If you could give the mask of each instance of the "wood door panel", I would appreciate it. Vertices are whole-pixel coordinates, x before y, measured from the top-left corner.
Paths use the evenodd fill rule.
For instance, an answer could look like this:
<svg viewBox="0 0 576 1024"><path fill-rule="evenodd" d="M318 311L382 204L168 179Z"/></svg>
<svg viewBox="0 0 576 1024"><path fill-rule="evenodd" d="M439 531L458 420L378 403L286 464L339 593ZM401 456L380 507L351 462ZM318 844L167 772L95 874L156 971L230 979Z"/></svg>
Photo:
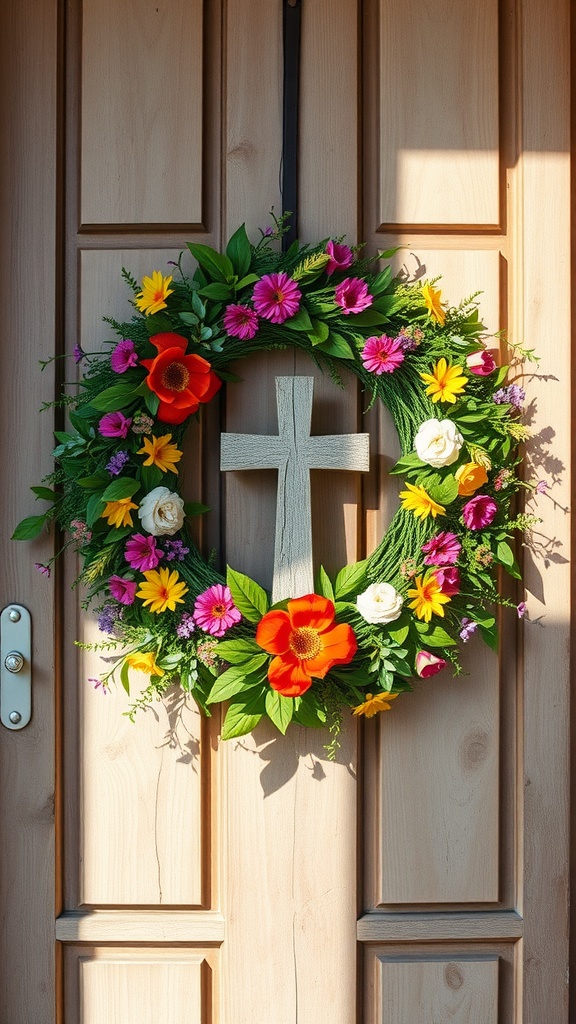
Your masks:
<svg viewBox="0 0 576 1024"><path fill-rule="evenodd" d="M426 957L410 960L382 957L380 961L379 993L382 1009L381 1024L426 1024L429 1020L457 1024L498 1024L498 957L474 959L472 954L469 959Z"/></svg>
<svg viewBox="0 0 576 1024"><path fill-rule="evenodd" d="M113 0L82 0L81 168L81 224L86 225L202 224L203 112L203 0L130 0L120 4Z"/></svg>

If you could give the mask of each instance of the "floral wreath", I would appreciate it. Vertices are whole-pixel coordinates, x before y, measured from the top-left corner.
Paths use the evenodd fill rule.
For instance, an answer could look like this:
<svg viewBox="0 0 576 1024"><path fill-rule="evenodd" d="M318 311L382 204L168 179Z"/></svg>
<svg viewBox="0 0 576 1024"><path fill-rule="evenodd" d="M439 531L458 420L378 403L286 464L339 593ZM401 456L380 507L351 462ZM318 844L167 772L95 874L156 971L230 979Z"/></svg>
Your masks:
<svg viewBox="0 0 576 1024"><path fill-rule="evenodd" d="M180 258L171 277L155 271L139 283L123 270L136 312L128 324L105 318L116 335L101 353L87 354L77 345L73 356L85 366L77 394L62 393L71 429L56 432L55 469L33 493L50 504L46 512L21 521L13 538L32 539L53 519L68 532L84 564L77 581L88 587L84 608L97 599L98 625L108 639L80 647L101 651L107 669L93 683L105 692L116 675L129 693L130 670L147 673L150 683L127 714L147 705L176 681L208 715L214 703L229 702L221 731L224 739L250 732L266 714L283 734L291 722L338 731L345 707L368 717L382 711L418 677L425 680L451 665L459 674L458 647L477 632L492 649L498 646L494 604L514 605L498 591L499 568L521 578L511 542L515 530L525 530L535 519L511 510L519 488L535 488L519 480L517 445L529 435L517 416L525 395L518 383L506 383L508 366L498 367L487 345L475 295L455 307L444 306L434 281L423 284L395 277L387 264L395 249L368 260L338 239L312 246L295 243L281 255L273 245L285 231L285 219L277 220L252 246L242 225L221 254L202 243L187 245L198 266L191 280L183 273ZM406 478L399 494L401 503L384 538L367 560L343 568L333 579L320 566L313 594L298 594L271 607L266 591L243 573L228 567L225 578L196 550L188 519L208 509L185 501L179 491L178 468L185 429L225 381L237 380L229 365L258 351L288 347L303 350L338 381L340 367L353 371L372 403L382 402L392 414L403 454L391 472ZM52 562L36 566L47 576Z"/></svg>

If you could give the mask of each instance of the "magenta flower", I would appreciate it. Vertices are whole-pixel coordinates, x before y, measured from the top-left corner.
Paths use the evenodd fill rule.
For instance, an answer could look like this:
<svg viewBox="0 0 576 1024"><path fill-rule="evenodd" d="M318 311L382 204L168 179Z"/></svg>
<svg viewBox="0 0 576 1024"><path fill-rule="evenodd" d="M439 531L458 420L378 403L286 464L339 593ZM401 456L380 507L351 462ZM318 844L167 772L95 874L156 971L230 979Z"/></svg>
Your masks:
<svg viewBox="0 0 576 1024"><path fill-rule="evenodd" d="M416 656L416 673L422 678L428 678L438 673L446 667L447 661L427 651L420 651Z"/></svg>
<svg viewBox="0 0 576 1024"><path fill-rule="evenodd" d="M156 537L137 533L130 537L126 544L125 551L125 558L131 568L143 572L149 571L156 568L163 554L162 550L156 547Z"/></svg>
<svg viewBox="0 0 576 1024"><path fill-rule="evenodd" d="M253 302L257 314L273 323L281 324L296 314L300 308L301 294L299 287L285 272L264 275L256 284L253 293Z"/></svg>
<svg viewBox="0 0 576 1024"><path fill-rule="evenodd" d="M130 339L122 339L117 345L111 354L111 367L117 373L124 373L130 368L138 365L138 356L135 349L134 342Z"/></svg>
<svg viewBox="0 0 576 1024"><path fill-rule="evenodd" d="M460 577L458 568L454 566L448 566L444 568L439 568L435 570L434 574L441 588L441 593L451 598L460 592Z"/></svg>
<svg viewBox="0 0 576 1024"><path fill-rule="evenodd" d="M34 566L39 573L49 579L51 575L51 570L49 566L41 563L35 562Z"/></svg>
<svg viewBox="0 0 576 1024"><path fill-rule="evenodd" d="M496 363L492 355L487 350L481 350L471 354L466 357L467 366L471 373L481 376L486 376L492 373L496 368Z"/></svg>
<svg viewBox="0 0 576 1024"><path fill-rule="evenodd" d="M423 562L427 565L441 566L455 564L461 552L461 545L457 537L454 533L443 531L434 536L421 547L426 556Z"/></svg>
<svg viewBox="0 0 576 1024"><path fill-rule="evenodd" d="M384 373L392 373L401 365L405 357L400 340L383 335L368 338L361 353L361 357L364 367L370 372L380 375Z"/></svg>
<svg viewBox="0 0 576 1024"><path fill-rule="evenodd" d="M109 438L126 438L132 422L131 418L127 418L119 411L106 413L100 420L98 427L99 433L103 436Z"/></svg>
<svg viewBox="0 0 576 1024"><path fill-rule="evenodd" d="M224 327L229 336L240 338L242 340L247 340L251 339L256 335L258 328L258 318L254 310L247 306L238 304L231 304L226 309L223 320Z"/></svg>
<svg viewBox="0 0 576 1024"><path fill-rule="evenodd" d="M80 363L85 356L85 354L80 344L76 343L73 349L73 356L76 364Z"/></svg>
<svg viewBox="0 0 576 1024"><path fill-rule="evenodd" d="M518 604L516 609L517 613L519 619L522 619L526 615L527 605L525 601L523 601Z"/></svg>
<svg viewBox="0 0 576 1024"><path fill-rule="evenodd" d="M336 271L343 271L350 267L353 261L353 252L348 246L340 243L329 241L326 246L326 251L330 257L325 269L327 275L330 276Z"/></svg>
<svg viewBox="0 0 576 1024"><path fill-rule="evenodd" d="M136 582L114 575L109 579L109 589L112 597L124 605L129 605L133 604L138 585Z"/></svg>
<svg viewBox="0 0 576 1024"><path fill-rule="evenodd" d="M241 614L235 605L229 588L222 584L215 584L197 597L194 608L193 615L194 620L199 627L206 632L219 637L224 635L226 631L241 620Z"/></svg>
<svg viewBox="0 0 576 1024"><path fill-rule="evenodd" d="M373 301L373 296L369 294L367 284L359 278L347 278L335 287L335 303L342 308L343 313L347 315L360 313L371 305Z"/></svg>
<svg viewBox="0 0 576 1024"><path fill-rule="evenodd" d="M491 524L499 508L493 498L485 495L477 495L464 505L462 513L465 525L468 529L475 530L481 529Z"/></svg>

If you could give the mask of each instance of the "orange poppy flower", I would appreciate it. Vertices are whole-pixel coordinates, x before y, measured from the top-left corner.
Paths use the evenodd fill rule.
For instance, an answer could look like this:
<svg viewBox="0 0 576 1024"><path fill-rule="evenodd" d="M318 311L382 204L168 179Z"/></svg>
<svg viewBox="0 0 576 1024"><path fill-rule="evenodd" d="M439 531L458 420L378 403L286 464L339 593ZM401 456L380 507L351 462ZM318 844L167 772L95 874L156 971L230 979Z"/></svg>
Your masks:
<svg viewBox="0 0 576 1024"><path fill-rule="evenodd" d="M160 403L157 415L160 421L172 424L179 424L198 410L199 404L208 402L220 388L222 381L212 372L210 363L197 354L185 355L188 344L187 339L175 333L167 332L155 335L150 338L151 343L157 348L159 354L155 359L142 360L142 364L149 370L146 382L150 390L159 397Z"/></svg>
<svg viewBox="0 0 576 1024"><path fill-rule="evenodd" d="M333 665L350 663L357 649L357 642L353 629L347 624L334 624L334 604L329 600L314 593L288 602L287 610L273 610L264 615L257 626L256 641L269 654L276 655L269 666L268 673L269 682L273 689L285 696L292 697L300 696L310 688L313 678L324 678Z"/></svg>

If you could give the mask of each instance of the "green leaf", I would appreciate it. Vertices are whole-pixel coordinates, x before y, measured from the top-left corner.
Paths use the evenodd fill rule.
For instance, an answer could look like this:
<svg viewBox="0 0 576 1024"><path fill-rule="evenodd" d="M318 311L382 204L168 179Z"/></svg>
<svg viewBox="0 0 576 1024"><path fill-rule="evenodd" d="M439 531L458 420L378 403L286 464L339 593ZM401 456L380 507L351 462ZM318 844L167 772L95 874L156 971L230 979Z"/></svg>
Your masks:
<svg viewBox="0 0 576 1024"><path fill-rule="evenodd" d="M34 494L39 498L49 501L54 502L57 496L56 492L49 488L41 486L34 486L30 488Z"/></svg>
<svg viewBox="0 0 576 1024"><path fill-rule="evenodd" d="M231 569L228 565L227 570L227 584L230 589L235 605L241 613L248 621L257 623L268 610L269 605L266 593L257 583L238 571Z"/></svg>
<svg viewBox="0 0 576 1024"><path fill-rule="evenodd" d="M208 284L199 290L199 294L207 298L222 301L227 301L231 296L231 289L229 285L222 283L213 282Z"/></svg>
<svg viewBox="0 0 576 1024"><path fill-rule="evenodd" d="M301 306L297 313L292 317L288 319L284 322L283 327L291 330L309 333L313 330L312 323L309 315L304 306Z"/></svg>
<svg viewBox="0 0 576 1024"><path fill-rule="evenodd" d="M206 506L201 503L197 502L185 502L184 507L184 511L187 516L193 516L203 514L211 511L210 507Z"/></svg>
<svg viewBox="0 0 576 1024"><path fill-rule="evenodd" d="M197 315L188 311L184 311L179 313L179 317L186 325L195 327L199 324L199 319Z"/></svg>
<svg viewBox="0 0 576 1024"><path fill-rule="evenodd" d="M192 304L193 311L197 318L201 320L205 319L206 313L206 306L201 300L197 291L194 291L191 296Z"/></svg>
<svg viewBox="0 0 576 1024"><path fill-rule="evenodd" d="M405 474L411 470L421 468L425 465L415 451L401 457L395 465L387 472L391 475Z"/></svg>
<svg viewBox="0 0 576 1024"><path fill-rule="evenodd" d="M378 250L378 257L384 260L391 259L396 253L402 249L407 248L407 245L400 245L384 250Z"/></svg>
<svg viewBox="0 0 576 1024"><path fill-rule="evenodd" d="M335 598L333 586L328 575L323 566L320 566L317 576L316 583L316 593L334 602Z"/></svg>
<svg viewBox="0 0 576 1024"><path fill-rule="evenodd" d="M310 318L314 329L308 334L308 336L313 346L317 345L327 340L329 336L329 326L324 322L314 318Z"/></svg>
<svg viewBox="0 0 576 1024"><path fill-rule="evenodd" d="M294 708L294 699L284 696L274 690L269 689L266 695L265 705L268 716L284 736L293 716Z"/></svg>
<svg viewBox="0 0 576 1024"><path fill-rule="evenodd" d="M235 702L230 705L224 721L221 737L224 740L243 735L251 731L261 719L265 711L265 692L263 688L257 694L243 702Z"/></svg>
<svg viewBox="0 0 576 1024"><path fill-rule="evenodd" d="M247 274L251 261L251 248L244 224L242 224L231 237L226 248L226 255L229 259L237 276L240 278Z"/></svg>
<svg viewBox="0 0 576 1024"><path fill-rule="evenodd" d="M148 389L148 393L144 396L144 400L148 410L153 417L155 417L157 413L159 408L160 402L159 396Z"/></svg>
<svg viewBox="0 0 576 1024"><path fill-rule="evenodd" d="M150 466L141 466L140 474L143 488L148 493L163 482L164 475L158 466L150 465Z"/></svg>
<svg viewBox="0 0 576 1024"><path fill-rule="evenodd" d="M409 623L398 628L393 629L389 630L389 634L390 638L398 644L401 645L405 642L409 632Z"/></svg>
<svg viewBox="0 0 576 1024"><path fill-rule="evenodd" d="M435 647L456 646L456 642L446 631L443 627L439 626L431 627L424 623L416 622L416 628L422 635L423 642L430 646Z"/></svg>
<svg viewBox="0 0 576 1024"><path fill-rule="evenodd" d="M102 497L100 493L91 495L88 501L86 512L86 522L88 527L91 528L102 515L103 509Z"/></svg>
<svg viewBox="0 0 576 1024"><path fill-rule="evenodd" d="M127 694L131 693L130 692L129 675L129 666L127 661L125 660L122 665L120 673L120 679L121 683Z"/></svg>
<svg viewBox="0 0 576 1024"><path fill-rule="evenodd" d="M218 677L214 683L207 699L207 704L225 701L240 693L252 689L256 684L261 687L265 678L265 674L256 672L252 674L247 672L244 665L233 665ZM269 655L263 655L264 662L268 659Z"/></svg>
<svg viewBox="0 0 576 1024"><path fill-rule="evenodd" d="M239 638L235 640L221 641L213 651L218 657L228 662L232 665L239 665L258 655L262 654L262 648L253 640L245 638Z"/></svg>
<svg viewBox="0 0 576 1024"><path fill-rule="evenodd" d="M509 544L503 541L498 543L496 556L499 562L508 568L513 567L515 560L514 554Z"/></svg>
<svg viewBox="0 0 576 1024"><path fill-rule="evenodd" d="M390 266L388 266L370 282L370 293L374 296L380 295L383 291L384 292L390 283L392 276L392 271Z"/></svg>
<svg viewBox="0 0 576 1024"><path fill-rule="evenodd" d="M199 243L189 243L187 245L192 255L198 263L214 280L226 283L229 278L234 276L234 268L228 256L220 254L210 247Z"/></svg>
<svg viewBox="0 0 576 1024"><path fill-rule="evenodd" d="M67 413L68 418L73 428L86 439L88 439L90 435L89 430L90 430L89 426L79 414L68 408Z"/></svg>
<svg viewBox="0 0 576 1024"><path fill-rule="evenodd" d="M368 559L343 567L337 575L334 588L335 595L338 600L352 593L358 593L364 585L366 581L366 570Z"/></svg>
<svg viewBox="0 0 576 1024"><path fill-rule="evenodd" d="M109 475L102 471L86 476L77 478L76 481L77 485L86 489L101 489L109 480Z"/></svg>
<svg viewBox="0 0 576 1024"><path fill-rule="evenodd" d="M105 390L90 400L93 408L101 412L117 411L127 407L137 401L137 397L133 386L119 383Z"/></svg>
<svg viewBox="0 0 576 1024"><path fill-rule="evenodd" d="M302 698L294 700L294 711L293 720L298 723L306 727L313 728L323 728L326 724L326 714L323 708L320 707L310 693L306 693Z"/></svg>
<svg viewBox="0 0 576 1024"><path fill-rule="evenodd" d="M376 326L387 322L387 316L372 308L369 308L357 314L350 314L349 317L351 327L362 326Z"/></svg>
<svg viewBox="0 0 576 1024"><path fill-rule="evenodd" d="M106 488L101 496L101 500L108 502L116 501L132 497L141 487L140 481L127 477L121 477L112 481Z"/></svg>
<svg viewBox="0 0 576 1024"><path fill-rule="evenodd" d="M429 488L429 493L433 500L443 505L449 505L455 500L458 494L458 482L452 474L449 474L438 484Z"/></svg>
<svg viewBox="0 0 576 1024"><path fill-rule="evenodd" d="M164 313L160 312L146 317L146 326L149 336L151 337L157 334L172 331L172 324L170 318Z"/></svg>
<svg viewBox="0 0 576 1024"><path fill-rule="evenodd" d="M42 531L47 521L47 514L42 515L26 517L16 527L12 536L11 540L31 540L38 536Z"/></svg>
<svg viewBox="0 0 576 1024"><path fill-rule="evenodd" d="M316 345L317 349L337 358L346 359L354 359L354 354L350 345L342 336L333 331L329 335L329 339Z"/></svg>
<svg viewBox="0 0 576 1024"><path fill-rule="evenodd" d="M488 628L480 625L480 632L484 641L493 651L498 652L498 632L496 627Z"/></svg>
<svg viewBox="0 0 576 1024"><path fill-rule="evenodd" d="M255 274L249 274L245 276L236 284L235 289L238 292L251 285L255 283L260 279L259 275Z"/></svg>

